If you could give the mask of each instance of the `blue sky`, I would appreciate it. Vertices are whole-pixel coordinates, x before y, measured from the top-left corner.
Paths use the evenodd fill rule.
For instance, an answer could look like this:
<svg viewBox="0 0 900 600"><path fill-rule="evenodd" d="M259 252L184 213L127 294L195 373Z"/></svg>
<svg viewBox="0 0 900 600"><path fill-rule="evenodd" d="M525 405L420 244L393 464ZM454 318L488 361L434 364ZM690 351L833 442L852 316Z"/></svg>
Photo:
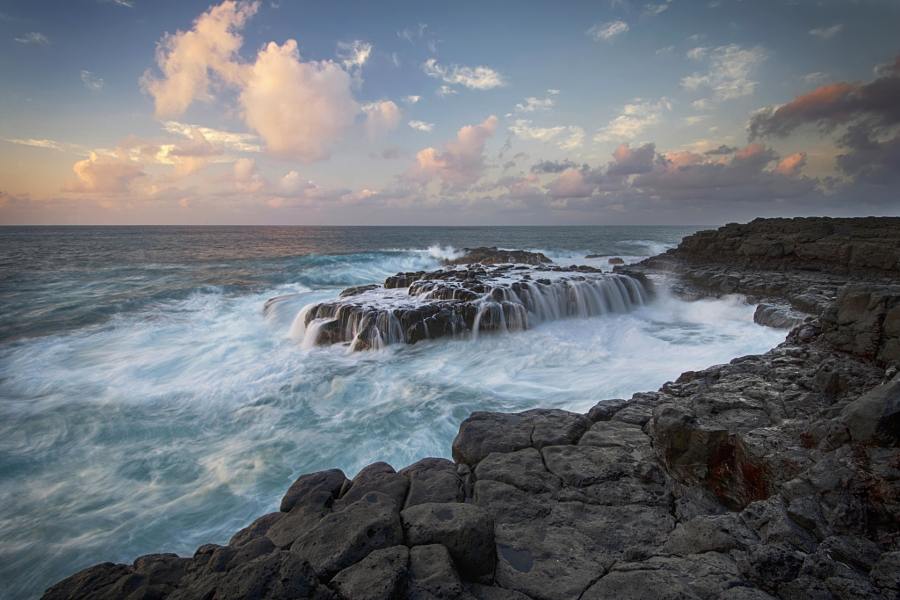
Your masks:
<svg viewBox="0 0 900 600"><path fill-rule="evenodd" d="M192 2L88 0L44 1L0 3L0 223L15 223L480 224L683 223L710 224L767 214L900 214L900 118L887 106L900 104L900 67L892 68L899 52L900 3L892 1L601 1L576 3L466 2ZM787 123L781 105L804 108L813 100L819 105ZM888 97L865 102L870 90Z"/></svg>

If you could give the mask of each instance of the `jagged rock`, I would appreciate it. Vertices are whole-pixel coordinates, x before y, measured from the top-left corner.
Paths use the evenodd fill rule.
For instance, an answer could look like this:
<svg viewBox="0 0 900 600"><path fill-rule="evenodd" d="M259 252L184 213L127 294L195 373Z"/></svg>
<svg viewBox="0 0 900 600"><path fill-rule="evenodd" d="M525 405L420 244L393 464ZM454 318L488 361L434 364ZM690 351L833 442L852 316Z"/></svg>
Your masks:
<svg viewBox="0 0 900 600"><path fill-rule="evenodd" d="M330 586L339 593L341 597L347 600L392 600L400 596L407 576L410 552L406 546L396 546L371 552L368 556L357 563L339 572L330 582Z"/></svg>
<svg viewBox="0 0 900 600"><path fill-rule="evenodd" d="M430 502L459 502L464 499L463 486L454 463L445 459L425 458L401 470L400 474L409 479L409 488L405 508Z"/></svg>
<svg viewBox="0 0 900 600"><path fill-rule="evenodd" d="M446 264L453 265L457 265L477 263L488 265L508 263L513 263L535 265L539 265L553 262L547 257L543 253L518 250L500 250L495 247L477 247L479 248L464 249L465 254L461 257L445 261Z"/></svg>
<svg viewBox="0 0 900 600"><path fill-rule="evenodd" d="M699 516L677 525L662 548L664 552L679 555L699 554L712 551L726 553L732 550L744 550L750 546L758 543L758 537L733 513L722 515L709 515Z"/></svg>
<svg viewBox="0 0 900 600"><path fill-rule="evenodd" d="M369 492L358 501L337 512L327 515L294 542L290 548L290 552L309 562L317 574L324 577L331 576L359 561L372 551L403 544L403 532L395 500L379 492Z"/></svg>
<svg viewBox="0 0 900 600"><path fill-rule="evenodd" d="M853 440L859 442L879 441L891 445L900 445L900 375L897 375L889 382L874 388L848 404L843 410L840 418L846 425Z"/></svg>
<svg viewBox="0 0 900 600"><path fill-rule="evenodd" d="M539 267L487 266L478 265L465 268L446 268L430 272L401 273L387 278L383 285L349 288L336 299L305 306L296 317L294 335L302 336L304 345L322 345L349 342L352 350L370 350L397 343L413 343L445 336L474 335L485 332L521 331L544 321L628 311L643 304L650 296L652 290L643 275L610 274L591 267L543 265Z"/></svg>
<svg viewBox="0 0 900 600"><path fill-rule="evenodd" d="M755 323L775 328L784 329L791 329L804 322L806 315L793 310L790 306L780 306L763 303L758 305L753 317Z"/></svg>
<svg viewBox="0 0 900 600"><path fill-rule="evenodd" d="M294 503L292 509L268 528L266 532L266 537L271 540L274 545L280 548L288 548L301 536L317 523L325 516L331 512L334 500L332 493L327 490L319 490L310 493Z"/></svg>
<svg viewBox="0 0 900 600"><path fill-rule="evenodd" d="M401 512L401 517L407 542L411 546L419 546L433 544L441 544L446 547L463 576L473 579L492 574L494 569L494 523L489 513L476 505L459 503L427 503L408 508Z"/></svg>
<svg viewBox="0 0 900 600"><path fill-rule="evenodd" d="M340 469L332 469L313 473L301 475L290 487L282 499L280 506L280 512L290 512L295 505L311 494L323 491L329 493L332 497L336 498L347 481L346 477Z"/></svg>

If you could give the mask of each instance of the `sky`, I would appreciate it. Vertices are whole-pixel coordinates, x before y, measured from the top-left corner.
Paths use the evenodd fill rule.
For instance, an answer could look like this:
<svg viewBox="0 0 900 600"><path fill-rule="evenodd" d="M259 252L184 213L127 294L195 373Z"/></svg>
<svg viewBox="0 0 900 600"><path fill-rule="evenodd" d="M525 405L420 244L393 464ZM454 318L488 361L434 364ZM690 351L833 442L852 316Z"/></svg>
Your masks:
<svg viewBox="0 0 900 600"><path fill-rule="evenodd" d="M253 224L442 225L717 224L763 216L828 215L900 215L900 0L596 0L589 2L378 2L126 0L0 0L0 224Z"/></svg>

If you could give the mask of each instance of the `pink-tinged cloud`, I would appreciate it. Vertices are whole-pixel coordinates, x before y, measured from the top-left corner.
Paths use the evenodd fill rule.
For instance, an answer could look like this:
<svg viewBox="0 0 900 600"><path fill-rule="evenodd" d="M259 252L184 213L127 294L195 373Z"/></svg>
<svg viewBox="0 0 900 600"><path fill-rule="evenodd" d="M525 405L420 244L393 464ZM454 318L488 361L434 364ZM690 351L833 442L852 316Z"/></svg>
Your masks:
<svg viewBox="0 0 900 600"><path fill-rule="evenodd" d="M351 92L352 78L339 64L329 61L301 61L295 40L289 40L282 45L271 42L259 52L256 62L250 67L240 98L246 123L260 135L265 142L267 150L274 154L307 162L328 158L331 147L353 122L360 109Z"/></svg>
<svg viewBox="0 0 900 600"><path fill-rule="evenodd" d="M547 188L549 195L553 198L584 198L592 195L596 185L587 178L582 170L576 169L568 169L561 174L558 178L550 183Z"/></svg>
<svg viewBox="0 0 900 600"><path fill-rule="evenodd" d="M416 154L416 163L410 173L412 179L425 183L432 180L440 180L444 185L459 186L474 184L481 176L484 169L484 150L487 140L492 137L496 129L498 121L497 117L492 115L479 124L464 126L459 130L455 139L447 142L442 151L430 146L420 151Z"/></svg>
<svg viewBox="0 0 900 600"><path fill-rule="evenodd" d="M794 176L799 175L802 168L806 165L807 159L807 154L804 152L798 152L789 155L781 159L775 168L775 172L787 176Z"/></svg>
<svg viewBox="0 0 900 600"><path fill-rule="evenodd" d="M72 167L77 179L73 185L68 186L66 191L85 193L116 194L126 192L134 181L144 175L141 165L129 159L122 152L115 155L102 155L92 151L87 159L76 162Z"/></svg>

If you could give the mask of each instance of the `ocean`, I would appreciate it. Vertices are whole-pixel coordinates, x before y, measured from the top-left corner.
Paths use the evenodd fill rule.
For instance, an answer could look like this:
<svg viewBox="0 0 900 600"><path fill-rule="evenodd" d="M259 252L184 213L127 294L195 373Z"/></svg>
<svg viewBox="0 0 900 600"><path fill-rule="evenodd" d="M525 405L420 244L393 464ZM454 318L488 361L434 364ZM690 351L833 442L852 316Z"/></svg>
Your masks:
<svg viewBox="0 0 900 600"><path fill-rule="evenodd" d="M606 266L611 255L633 262L672 247L697 227L0 227L0 598L35 598L51 583L97 561L130 562L141 553L168 552L190 555L203 542L225 543L234 532L277 506L288 485L301 473L338 466L351 478L364 465L381 459L399 468L426 456L447 456L460 422L474 410L515 411L547 406L585 412L598 401L653 390L687 370L699 369L775 346L785 334L753 324L753 308L736 297L685 303L664 292L644 307L628 313L542 323L528 331L432 341L351 354L345 346L305 348L289 335L294 316L307 304L335 297L344 287L377 282L396 272L434 268L466 247L483 245L542 251L558 263ZM265 300L286 294L292 299L264 315Z"/></svg>

